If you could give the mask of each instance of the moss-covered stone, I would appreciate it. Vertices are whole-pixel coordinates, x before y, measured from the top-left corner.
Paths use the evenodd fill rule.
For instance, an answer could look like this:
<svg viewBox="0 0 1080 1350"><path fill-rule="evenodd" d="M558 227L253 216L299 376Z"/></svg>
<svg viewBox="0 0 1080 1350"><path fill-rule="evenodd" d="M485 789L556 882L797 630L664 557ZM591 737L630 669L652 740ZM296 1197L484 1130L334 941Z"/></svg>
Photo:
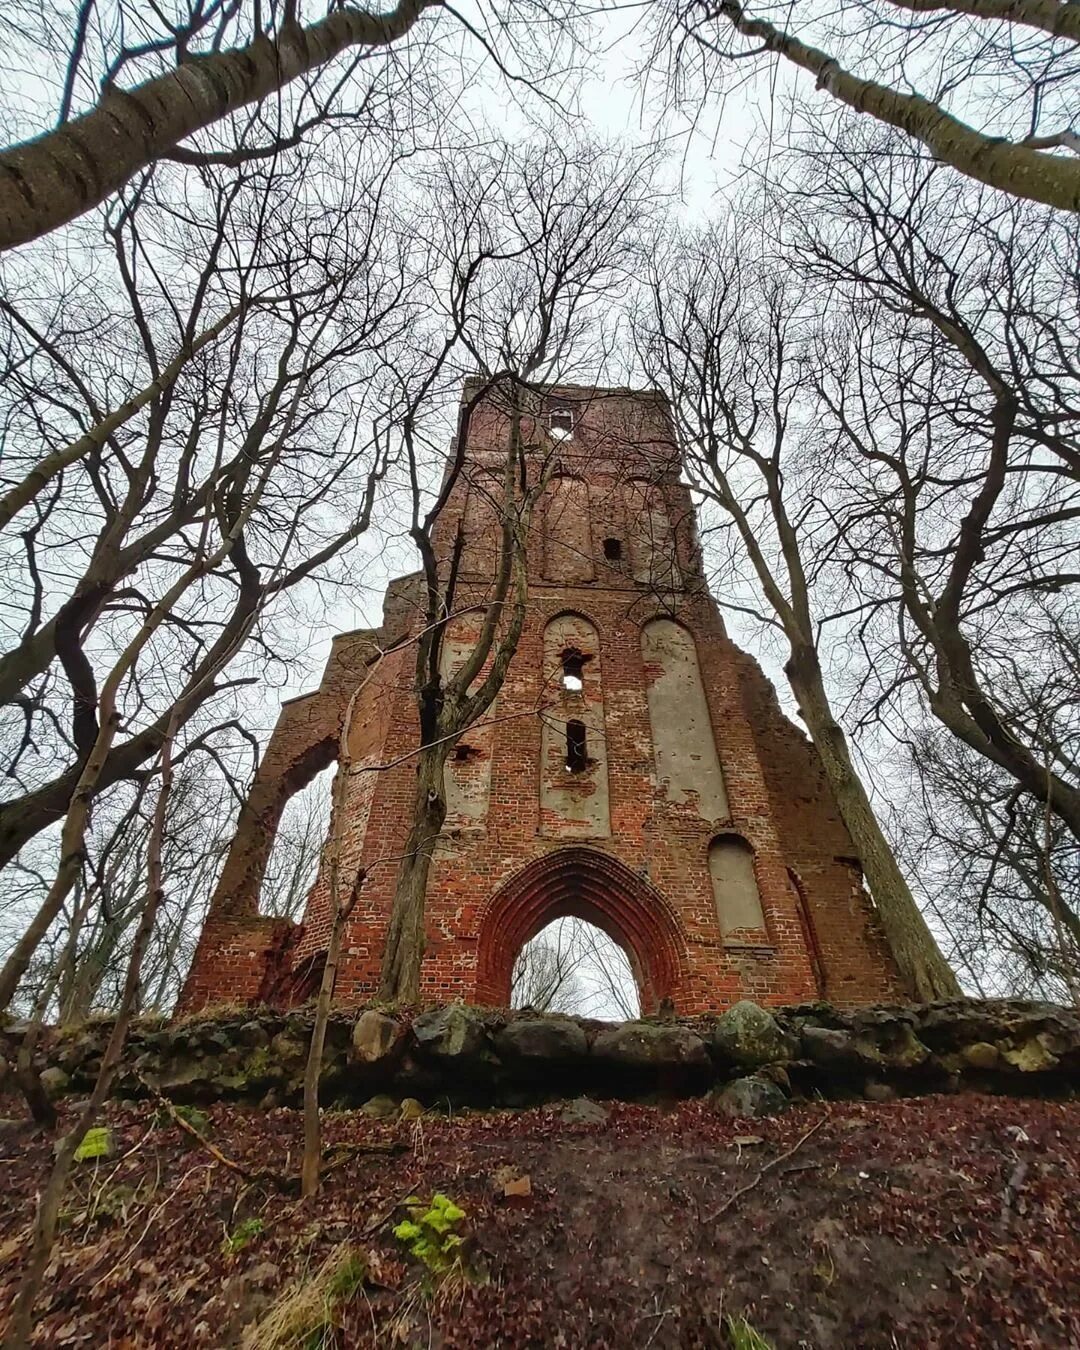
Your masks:
<svg viewBox="0 0 1080 1350"><path fill-rule="evenodd" d="M1059 1059L1047 1049L1042 1036L1037 1035L1014 1047L1004 1048L1003 1053L1004 1060L1022 1073L1045 1072L1056 1067Z"/></svg>
<svg viewBox="0 0 1080 1350"><path fill-rule="evenodd" d="M379 1094L367 1100L360 1109L362 1113L374 1119L392 1119L397 1117L400 1109L397 1101L391 1096L384 1094Z"/></svg>
<svg viewBox="0 0 1080 1350"><path fill-rule="evenodd" d="M484 1061L490 1059L490 1047L484 1016L481 1010L461 1004L452 1004L421 1015L413 1024L412 1030L420 1051L426 1057L447 1061Z"/></svg>
<svg viewBox="0 0 1080 1350"><path fill-rule="evenodd" d="M390 1067L400 1058L406 1039L406 1028L396 1019L376 1010L369 1009L361 1013L351 1032L351 1056L358 1064L374 1069L384 1069Z"/></svg>
<svg viewBox="0 0 1080 1350"><path fill-rule="evenodd" d="M753 1075L737 1079L710 1093L710 1101L717 1111L733 1118L756 1118L774 1116L785 1110L789 1104L784 1094L776 1084L761 1076Z"/></svg>
<svg viewBox="0 0 1080 1350"><path fill-rule="evenodd" d="M790 1058L793 1048L791 1039L784 1033L773 1015L752 1001L744 1000L737 1003L716 1021L712 1037L712 1047L718 1059L723 1063L745 1068L755 1068Z"/></svg>
<svg viewBox="0 0 1080 1350"><path fill-rule="evenodd" d="M711 1065L704 1041L688 1027L676 1024L659 1024L643 1022L628 1022L604 1031L597 1036L592 1047L593 1057L603 1062L635 1069L662 1070L666 1069L705 1070Z"/></svg>
<svg viewBox="0 0 1080 1350"><path fill-rule="evenodd" d="M979 1041L963 1047L958 1058L966 1065L977 1070L994 1070L1001 1064L1001 1056L997 1046L985 1041Z"/></svg>

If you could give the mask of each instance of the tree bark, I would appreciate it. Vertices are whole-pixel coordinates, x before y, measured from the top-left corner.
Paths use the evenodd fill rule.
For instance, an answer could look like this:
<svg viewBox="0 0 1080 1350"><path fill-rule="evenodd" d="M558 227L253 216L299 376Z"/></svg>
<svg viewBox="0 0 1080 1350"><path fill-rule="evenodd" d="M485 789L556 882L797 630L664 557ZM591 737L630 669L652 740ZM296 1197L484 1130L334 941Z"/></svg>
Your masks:
<svg viewBox="0 0 1080 1350"><path fill-rule="evenodd" d="M338 968L343 932L357 900L366 874L365 869L359 868L347 902L338 904L336 883L331 885L331 892L334 903L334 913L328 943L326 960L321 980L304 1082L304 1147L301 1178L301 1195L305 1197L315 1194L319 1188L321 1168L321 1126L319 1102L319 1091L326 1033Z"/></svg>
<svg viewBox="0 0 1080 1350"><path fill-rule="evenodd" d="M938 158L969 177L1007 193L1069 211L1080 211L1080 160L1040 151L981 133L921 95L903 93L884 85L852 75L827 53L807 45L766 21L749 18L736 0L723 0L718 11L738 32L815 75L818 86L849 107L902 130L924 144Z"/></svg>
<svg viewBox="0 0 1080 1350"><path fill-rule="evenodd" d="M890 0L898 7L918 13L958 13L989 20L1020 24L1052 35L1080 42L1080 8L1074 3L1060 3L1056 0Z"/></svg>
<svg viewBox="0 0 1080 1350"><path fill-rule="evenodd" d="M217 339L241 312L239 306L233 306L220 320L182 348L156 379L119 407L104 417L84 435L46 456L0 499L0 528L6 526L15 515L27 505L64 469L93 451L101 448L114 433L176 381L190 361L204 348Z"/></svg>
<svg viewBox="0 0 1080 1350"><path fill-rule="evenodd" d="M64 818L81 775L81 766L76 764L51 782L20 798L0 806L0 868L6 866L29 840L51 825ZM97 781L99 791L131 777L161 748L171 714L170 709L149 726L109 752ZM197 689L184 704L181 720L186 721L215 691L213 685Z"/></svg>
<svg viewBox="0 0 1080 1350"><path fill-rule="evenodd" d="M854 844L873 897L887 941L908 995L922 1001L959 997L963 992L922 916L875 815L865 789L851 761L846 735L832 716L816 651L810 645L794 648L784 668L818 753L842 818Z"/></svg>
<svg viewBox="0 0 1080 1350"><path fill-rule="evenodd" d="M444 769L450 743L425 747L419 754L414 816L396 883L394 905L383 954L380 990L380 999L403 1004L415 1004L419 1001L421 968L425 945L425 915L427 887L433 851L446 816Z"/></svg>
<svg viewBox="0 0 1080 1350"><path fill-rule="evenodd" d="M349 48L387 46L406 34L434 0L402 0L387 14L372 14L350 7L337 8L322 21L306 28L286 23L275 39L261 34L246 46L194 58L132 90L108 89L93 110L0 155L0 252L35 239L101 203L140 170L152 164L181 141L232 112L275 93L299 77L319 69Z"/></svg>

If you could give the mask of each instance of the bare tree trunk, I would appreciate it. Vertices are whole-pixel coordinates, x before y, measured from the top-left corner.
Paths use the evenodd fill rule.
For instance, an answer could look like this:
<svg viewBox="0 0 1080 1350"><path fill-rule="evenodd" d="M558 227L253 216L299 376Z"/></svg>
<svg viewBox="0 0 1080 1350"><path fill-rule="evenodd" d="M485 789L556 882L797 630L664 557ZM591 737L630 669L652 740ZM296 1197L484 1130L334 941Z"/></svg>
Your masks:
<svg viewBox="0 0 1080 1350"><path fill-rule="evenodd" d="M172 781L172 745L176 727L171 726L162 750L160 787L147 854L147 891L125 978L121 1000L93 1091L74 1127L62 1140L51 1174L40 1199L34 1225L29 1264L18 1291L3 1344L3 1350L26 1350L33 1328L32 1311L54 1246L61 1203L77 1148L94 1121L115 1080L138 993L142 965L163 897L162 852L167 807Z"/></svg>
<svg viewBox="0 0 1080 1350"><path fill-rule="evenodd" d="M908 994L923 1001L961 996L960 986L932 936L880 826L860 778L852 764L846 736L834 717L827 697L816 651L812 646L794 647L785 671L819 755L842 818L856 848L890 948Z"/></svg>
<svg viewBox="0 0 1080 1350"><path fill-rule="evenodd" d="M444 773L449 744L445 743L422 749L419 758L414 816L396 883L394 906L383 955L379 997L392 1002L414 1004L419 1001L421 967L425 946L425 905L433 850L440 834L446 813Z"/></svg>
<svg viewBox="0 0 1080 1350"><path fill-rule="evenodd" d="M8 1007L37 947L56 918L80 871L92 803L106 781L115 738L121 724L118 700L123 681L135 667L140 654L187 589L237 548L243 529L268 479L271 460L262 469L260 485L250 496L232 527L212 552L198 556L163 595L120 656L102 685L98 708L99 728L76 780L66 808L60 842L60 861L57 874L41 906L0 969L0 1009ZM165 744L193 709L213 690L213 678L246 636L256 615L260 588L242 574L240 592L227 626L201 661L198 672L157 725L163 728ZM139 740L154 728L131 739Z"/></svg>
<svg viewBox="0 0 1080 1350"><path fill-rule="evenodd" d="M1076 5L1058 0L946 0L902 0L891 0L897 7L920 13L944 12L959 13L990 20L1021 24L1047 33L1080 42L1080 12Z"/></svg>
<svg viewBox="0 0 1080 1350"><path fill-rule="evenodd" d="M351 47L389 45L407 32L433 0L402 0L387 14L373 14L351 7L336 8L324 20L305 29L287 21L275 39L260 33L248 46L189 59L174 70L128 91L109 89L93 110L0 155L0 252L37 238L102 202L139 171L164 156L181 141L232 112L275 93L299 77L319 69Z"/></svg>
<svg viewBox="0 0 1080 1350"><path fill-rule="evenodd" d="M15 1079L24 1097L33 1120L39 1128L51 1130L55 1128L57 1121L56 1111L33 1064L34 1058L44 1025L45 1016L57 983L56 978L46 978L44 985L37 998L15 1061Z"/></svg>
<svg viewBox="0 0 1080 1350"><path fill-rule="evenodd" d="M1058 155L982 133L945 111L941 106L917 94L910 94L849 73L828 53L805 44L769 22L748 17L737 0L721 0L720 13L743 35L814 75L818 85L843 104L900 129L924 144L936 157L971 178L1008 193L1065 210L1080 211L1080 164L1074 157Z"/></svg>
<svg viewBox="0 0 1080 1350"><path fill-rule="evenodd" d="M1051 809L1048 792L1043 812L1042 859L1047 906L1051 913L1057 946L1062 964L1062 977L1069 991L1074 1007L1080 1008L1080 981L1077 976L1076 949L1069 941L1068 912L1063 902L1054 872L1052 860ZM1050 777L1050 753L1048 749L1046 757L1046 775ZM1074 921L1073 931L1075 940L1075 915L1071 915Z"/></svg>
<svg viewBox="0 0 1080 1350"><path fill-rule="evenodd" d="M342 938L346 923L357 901L366 873L365 868L359 868L347 902L338 905L335 884L331 888L335 904L325 963L316 1006L312 1037L305 1073L304 1090L304 1148L301 1178L301 1194L305 1197L315 1194L319 1188L321 1164L321 1123L319 1111L319 1090L327 1026L337 974Z"/></svg>

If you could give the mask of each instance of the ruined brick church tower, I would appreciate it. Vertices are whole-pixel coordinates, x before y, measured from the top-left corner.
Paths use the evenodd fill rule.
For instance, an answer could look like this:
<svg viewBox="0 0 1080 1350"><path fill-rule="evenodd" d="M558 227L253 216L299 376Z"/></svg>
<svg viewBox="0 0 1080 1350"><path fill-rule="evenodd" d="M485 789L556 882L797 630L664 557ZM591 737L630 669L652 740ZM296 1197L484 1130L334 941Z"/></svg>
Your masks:
<svg viewBox="0 0 1080 1350"><path fill-rule="evenodd" d="M556 386L546 390L532 430L559 458L534 518L528 546L529 615L497 701L455 746L446 768L447 819L435 849L427 896L427 946L421 975L424 1001L508 1002L513 962L524 943L555 917L574 914L605 929L627 952L646 1013L668 999L680 1015L720 1009L743 997L774 1004L822 998L850 1006L896 995L895 971L876 925L857 859L810 743L784 716L758 664L730 642L702 571L695 518L666 403L653 392ZM335 794L342 876L370 869L345 933L336 992L338 1004L359 1004L374 994L399 857L409 827L416 773L415 632L421 620L416 576L390 583L381 627L337 636L319 688L285 704L241 816L180 1003L185 1010L225 1001L299 1003L316 989L329 930L328 848L300 924L259 914L259 892L278 819L288 798L334 761L344 778ZM492 579L499 532L482 476L505 455L506 416L491 395L477 402L466 425L465 468L440 520L434 547L447 556L461 523L460 586L479 596ZM478 620L462 615L448 629L443 667L462 662Z"/></svg>

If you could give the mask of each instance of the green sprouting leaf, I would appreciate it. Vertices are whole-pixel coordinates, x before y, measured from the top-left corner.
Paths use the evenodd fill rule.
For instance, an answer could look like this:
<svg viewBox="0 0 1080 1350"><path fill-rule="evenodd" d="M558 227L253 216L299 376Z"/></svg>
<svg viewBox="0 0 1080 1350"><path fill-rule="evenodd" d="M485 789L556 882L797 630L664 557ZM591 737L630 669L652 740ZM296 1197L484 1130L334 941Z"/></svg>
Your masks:
<svg viewBox="0 0 1080 1350"><path fill-rule="evenodd" d="M411 1256L425 1265L432 1272L442 1273L462 1262L458 1250L463 1244L463 1238L452 1230L465 1218L465 1211L442 1193L437 1193L426 1203L413 1196L406 1202L411 1218L401 1221L393 1230L394 1236L407 1247Z"/></svg>
<svg viewBox="0 0 1080 1350"><path fill-rule="evenodd" d="M232 1255L242 1250L264 1231L265 1225L262 1219L255 1216L242 1221L232 1233L227 1233L222 1245L222 1252L227 1255Z"/></svg>
<svg viewBox="0 0 1080 1350"><path fill-rule="evenodd" d="M203 1134L207 1133L211 1124L209 1116L204 1112L193 1107L182 1105L174 1107L176 1114L194 1128Z"/></svg>
<svg viewBox="0 0 1080 1350"><path fill-rule="evenodd" d="M465 1211L444 1195L436 1194L432 1199L432 1207L440 1210L444 1218L451 1222L458 1222L466 1217Z"/></svg>
<svg viewBox="0 0 1080 1350"><path fill-rule="evenodd" d="M108 1127L94 1127L87 1130L74 1155L74 1160L78 1162L108 1157L112 1150L112 1141L111 1132Z"/></svg>

